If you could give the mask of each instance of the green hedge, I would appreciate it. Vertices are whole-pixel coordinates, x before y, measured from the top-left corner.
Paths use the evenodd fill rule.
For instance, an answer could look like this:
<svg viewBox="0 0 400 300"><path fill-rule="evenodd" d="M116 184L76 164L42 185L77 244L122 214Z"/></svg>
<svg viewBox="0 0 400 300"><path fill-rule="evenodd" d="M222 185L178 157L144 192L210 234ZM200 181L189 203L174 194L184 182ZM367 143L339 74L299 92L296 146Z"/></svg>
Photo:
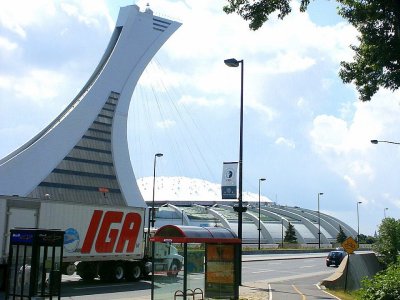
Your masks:
<svg viewBox="0 0 400 300"><path fill-rule="evenodd" d="M362 287L357 293L357 299L364 300L391 300L400 299L400 264L392 264L385 270L378 273L371 279L366 279L362 280Z"/></svg>

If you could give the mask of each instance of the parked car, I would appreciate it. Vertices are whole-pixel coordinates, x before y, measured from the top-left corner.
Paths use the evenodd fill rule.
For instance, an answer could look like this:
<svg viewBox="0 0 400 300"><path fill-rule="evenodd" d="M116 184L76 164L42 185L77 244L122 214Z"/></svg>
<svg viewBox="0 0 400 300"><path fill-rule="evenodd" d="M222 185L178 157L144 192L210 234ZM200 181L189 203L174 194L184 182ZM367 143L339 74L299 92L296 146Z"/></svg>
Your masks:
<svg viewBox="0 0 400 300"><path fill-rule="evenodd" d="M327 267L331 266L332 265L339 266L341 262L343 259L347 254L345 251L340 250L330 251L326 259L326 263Z"/></svg>

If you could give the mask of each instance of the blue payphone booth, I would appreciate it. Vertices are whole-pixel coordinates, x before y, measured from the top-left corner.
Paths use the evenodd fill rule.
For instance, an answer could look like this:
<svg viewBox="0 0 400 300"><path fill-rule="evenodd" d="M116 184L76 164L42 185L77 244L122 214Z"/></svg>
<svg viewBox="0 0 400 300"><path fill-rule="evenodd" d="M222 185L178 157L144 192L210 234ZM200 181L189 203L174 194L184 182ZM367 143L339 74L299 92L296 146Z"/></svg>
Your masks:
<svg viewBox="0 0 400 300"><path fill-rule="evenodd" d="M56 230L26 229L12 229L10 236L10 245L8 263L8 278L6 290L6 299L60 299L61 269L62 263L63 249L64 231Z"/></svg>

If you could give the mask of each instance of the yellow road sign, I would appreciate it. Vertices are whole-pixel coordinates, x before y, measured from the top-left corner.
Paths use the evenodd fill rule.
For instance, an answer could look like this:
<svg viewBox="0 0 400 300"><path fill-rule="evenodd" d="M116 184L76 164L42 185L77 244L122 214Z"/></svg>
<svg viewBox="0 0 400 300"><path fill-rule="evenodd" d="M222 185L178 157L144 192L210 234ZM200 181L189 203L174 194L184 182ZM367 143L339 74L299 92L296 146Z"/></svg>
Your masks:
<svg viewBox="0 0 400 300"><path fill-rule="evenodd" d="M342 243L342 246L347 253L349 254L353 254L354 252L354 251L358 249L358 245L356 241L350 236Z"/></svg>

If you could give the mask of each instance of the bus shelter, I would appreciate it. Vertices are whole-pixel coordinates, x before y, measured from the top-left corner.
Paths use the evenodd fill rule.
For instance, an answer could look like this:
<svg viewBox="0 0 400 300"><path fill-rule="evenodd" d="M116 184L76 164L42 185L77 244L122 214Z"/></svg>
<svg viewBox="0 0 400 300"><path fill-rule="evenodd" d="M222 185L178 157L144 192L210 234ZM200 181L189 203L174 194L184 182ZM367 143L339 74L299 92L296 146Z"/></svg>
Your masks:
<svg viewBox="0 0 400 300"><path fill-rule="evenodd" d="M183 264L173 272L167 268L157 265L157 261L153 258L152 269L152 281L151 300L163 300L170 299L177 300L224 299L239 299L239 287L238 274L234 273L240 258L239 255L240 240L230 229L219 227L208 227L186 226L167 225L158 229L155 234L151 239L153 250L160 244L166 244L170 247L176 248L183 257Z"/></svg>

